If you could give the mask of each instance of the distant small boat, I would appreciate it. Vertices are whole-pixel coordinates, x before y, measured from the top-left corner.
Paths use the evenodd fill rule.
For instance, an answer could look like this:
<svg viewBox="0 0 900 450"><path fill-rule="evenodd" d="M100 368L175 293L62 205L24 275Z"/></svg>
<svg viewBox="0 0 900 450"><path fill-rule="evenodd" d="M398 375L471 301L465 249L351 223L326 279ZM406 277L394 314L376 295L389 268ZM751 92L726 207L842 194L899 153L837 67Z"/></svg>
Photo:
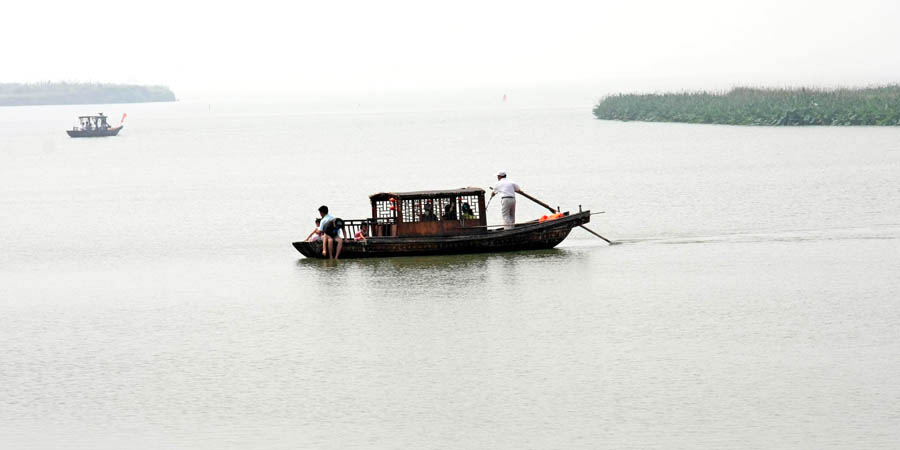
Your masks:
<svg viewBox="0 0 900 450"><path fill-rule="evenodd" d="M124 126L121 122L119 126L114 127L110 126L107 122L108 117L101 113L96 116L79 116L80 127L76 126L71 130L66 131L70 137L93 137L116 136ZM127 114L123 114L122 119L123 123Z"/></svg>

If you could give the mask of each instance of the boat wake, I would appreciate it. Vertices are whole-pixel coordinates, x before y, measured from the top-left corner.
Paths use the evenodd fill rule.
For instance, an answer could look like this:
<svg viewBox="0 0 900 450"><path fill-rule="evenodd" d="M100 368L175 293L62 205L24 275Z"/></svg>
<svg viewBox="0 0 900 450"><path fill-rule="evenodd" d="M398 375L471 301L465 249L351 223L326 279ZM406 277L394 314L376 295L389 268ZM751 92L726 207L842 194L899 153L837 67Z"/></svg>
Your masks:
<svg viewBox="0 0 900 450"><path fill-rule="evenodd" d="M733 243L776 242L800 242L823 241L856 240L895 240L900 239L900 224L879 225L881 226L849 228L791 230L768 232L737 232L708 235L694 235L623 238L614 239L616 243L625 244L658 244L675 245L698 244Z"/></svg>

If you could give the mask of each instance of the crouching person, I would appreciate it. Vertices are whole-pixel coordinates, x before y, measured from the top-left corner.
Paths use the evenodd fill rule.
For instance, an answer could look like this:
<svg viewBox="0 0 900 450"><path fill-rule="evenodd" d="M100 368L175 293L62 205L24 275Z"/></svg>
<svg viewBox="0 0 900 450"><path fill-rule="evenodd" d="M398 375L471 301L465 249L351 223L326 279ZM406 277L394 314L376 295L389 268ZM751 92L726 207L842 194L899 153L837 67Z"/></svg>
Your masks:
<svg viewBox="0 0 900 450"><path fill-rule="evenodd" d="M308 242L314 242L321 241L321 236L319 228L321 223L321 218L315 218L315 227L311 233L307 237L305 240Z"/></svg>
<svg viewBox="0 0 900 450"><path fill-rule="evenodd" d="M364 223L360 226L360 230L354 235L354 241L358 241L363 243L364 245L367 241L366 240L366 236L367 236L369 232L368 225Z"/></svg>

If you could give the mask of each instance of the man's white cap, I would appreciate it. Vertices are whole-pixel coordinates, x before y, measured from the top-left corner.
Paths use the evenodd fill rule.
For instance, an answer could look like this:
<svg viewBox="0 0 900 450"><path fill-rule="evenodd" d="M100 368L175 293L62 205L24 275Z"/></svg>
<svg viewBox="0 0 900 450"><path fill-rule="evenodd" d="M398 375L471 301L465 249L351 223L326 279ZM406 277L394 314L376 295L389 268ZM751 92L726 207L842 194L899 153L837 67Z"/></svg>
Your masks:
<svg viewBox="0 0 900 450"><path fill-rule="evenodd" d="M507 175L505 171L503 170L501 170L497 172L497 176L502 177L506 177Z"/></svg>

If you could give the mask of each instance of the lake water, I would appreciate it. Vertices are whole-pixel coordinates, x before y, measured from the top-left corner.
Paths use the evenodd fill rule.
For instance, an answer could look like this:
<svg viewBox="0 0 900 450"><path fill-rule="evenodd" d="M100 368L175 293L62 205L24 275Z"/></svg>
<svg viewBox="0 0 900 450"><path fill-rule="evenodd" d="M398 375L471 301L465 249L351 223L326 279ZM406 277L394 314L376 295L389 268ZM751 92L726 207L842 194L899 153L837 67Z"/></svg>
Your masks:
<svg viewBox="0 0 900 450"><path fill-rule="evenodd" d="M0 108L0 445L4 448L148 448L759 449L896 449L900 439L900 130L896 128L768 128L604 122L591 119L590 108L463 104L446 109L408 106L182 102L166 104ZM323 202L342 218L365 218L371 192L489 186L501 167L528 192L563 209L600 211L589 227L622 245L609 246L579 228L555 251L329 262L303 259L289 244L306 236ZM77 115L102 110L114 118L127 111L126 128L114 139L69 139L64 132ZM527 221L545 212L520 198L517 218ZM489 223L500 223L498 209L490 210Z"/></svg>

